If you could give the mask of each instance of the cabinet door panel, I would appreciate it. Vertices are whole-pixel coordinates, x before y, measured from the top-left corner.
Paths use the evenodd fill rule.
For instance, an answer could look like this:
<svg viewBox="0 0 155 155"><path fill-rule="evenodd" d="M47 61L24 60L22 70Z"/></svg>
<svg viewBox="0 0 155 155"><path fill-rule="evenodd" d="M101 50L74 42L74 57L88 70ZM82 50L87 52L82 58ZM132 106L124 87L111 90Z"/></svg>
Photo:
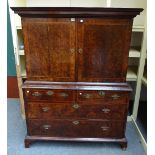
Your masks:
<svg viewBox="0 0 155 155"><path fill-rule="evenodd" d="M56 19L24 19L23 21L24 43L25 46L26 60L27 78L31 80L36 80L36 79L40 80L63 81L74 81L75 63L75 23L70 21L69 17L68 19L54 18Z"/></svg>
<svg viewBox="0 0 155 155"><path fill-rule="evenodd" d="M82 23L80 18L78 24L78 49L82 49L82 53L81 51L79 51L78 56L78 81L87 81L106 82L117 81L122 82L126 80L126 76L128 61L128 55L130 43L130 36L132 28L132 20L128 20L122 19L118 20L104 19L83 19Z"/></svg>

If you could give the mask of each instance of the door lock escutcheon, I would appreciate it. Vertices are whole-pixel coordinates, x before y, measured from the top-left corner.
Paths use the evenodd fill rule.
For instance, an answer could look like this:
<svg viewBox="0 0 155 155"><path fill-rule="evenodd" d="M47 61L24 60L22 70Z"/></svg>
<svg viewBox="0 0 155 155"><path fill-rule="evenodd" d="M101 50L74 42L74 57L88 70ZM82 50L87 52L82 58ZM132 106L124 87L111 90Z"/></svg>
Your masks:
<svg viewBox="0 0 155 155"><path fill-rule="evenodd" d="M82 48L79 48L78 52L80 53L78 54L82 54L83 50Z"/></svg>

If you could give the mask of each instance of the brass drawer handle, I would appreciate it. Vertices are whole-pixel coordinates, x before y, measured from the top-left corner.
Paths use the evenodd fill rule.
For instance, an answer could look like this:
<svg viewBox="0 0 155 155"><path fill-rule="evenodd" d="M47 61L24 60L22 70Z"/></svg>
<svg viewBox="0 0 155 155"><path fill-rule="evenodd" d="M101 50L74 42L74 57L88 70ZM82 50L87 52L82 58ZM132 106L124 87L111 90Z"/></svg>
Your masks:
<svg viewBox="0 0 155 155"><path fill-rule="evenodd" d="M42 111L44 112L48 112L49 111L49 107L42 107Z"/></svg>
<svg viewBox="0 0 155 155"><path fill-rule="evenodd" d="M103 108L102 111L102 112L107 113L111 112L109 111L111 110L107 108Z"/></svg>
<svg viewBox="0 0 155 155"><path fill-rule="evenodd" d="M60 96L65 98L69 96L67 93L63 92L62 92L58 94L60 95Z"/></svg>
<svg viewBox="0 0 155 155"><path fill-rule="evenodd" d="M100 91L98 92L99 96L103 96L101 97L105 96L105 92L104 91Z"/></svg>
<svg viewBox="0 0 155 155"><path fill-rule="evenodd" d="M72 108L73 107L75 109L76 109L80 108L79 104L75 104L77 103L73 104Z"/></svg>
<svg viewBox="0 0 155 155"><path fill-rule="evenodd" d="M79 121L74 121L72 122L74 125L78 125L79 123Z"/></svg>
<svg viewBox="0 0 155 155"><path fill-rule="evenodd" d="M55 93L52 91L48 91L45 93L49 96L51 96Z"/></svg>
<svg viewBox="0 0 155 155"><path fill-rule="evenodd" d="M108 131L109 129L109 127L102 127L100 128L104 131Z"/></svg>
<svg viewBox="0 0 155 155"><path fill-rule="evenodd" d="M85 98L89 99L92 95L87 93L85 94L83 94L83 98Z"/></svg>
<svg viewBox="0 0 155 155"><path fill-rule="evenodd" d="M37 92L35 92L31 94L33 95L31 96L41 96L41 93Z"/></svg>
<svg viewBox="0 0 155 155"><path fill-rule="evenodd" d="M43 127L46 131L47 130L52 127L51 126L51 125L43 125Z"/></svg>
<svg viewBox="0 0 155 155"><path fill-rule="evenodd" d="M111 98L115 100L116 99L120 98L120 96L116 94L112 95Z"/></svg>

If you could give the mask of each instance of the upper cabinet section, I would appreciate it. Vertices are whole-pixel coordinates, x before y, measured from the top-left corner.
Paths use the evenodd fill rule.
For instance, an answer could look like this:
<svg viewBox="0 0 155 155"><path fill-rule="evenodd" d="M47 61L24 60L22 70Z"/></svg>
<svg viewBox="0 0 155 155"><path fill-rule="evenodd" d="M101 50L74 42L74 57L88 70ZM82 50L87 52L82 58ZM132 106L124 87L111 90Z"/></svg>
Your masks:
<svg viewBox="0 0 155 155"><path fill-rule="evenodd" d="M144 9L134 8L95 8L73 7L16 7L11 8L22 17L22 28L24 40L24 47L26 58L26 71L28 80L36 80L59 81L66 81L109 82L115 81L116 82L125 82L128 63L128 55L130 44L133 18L140 13Z"/></svg>

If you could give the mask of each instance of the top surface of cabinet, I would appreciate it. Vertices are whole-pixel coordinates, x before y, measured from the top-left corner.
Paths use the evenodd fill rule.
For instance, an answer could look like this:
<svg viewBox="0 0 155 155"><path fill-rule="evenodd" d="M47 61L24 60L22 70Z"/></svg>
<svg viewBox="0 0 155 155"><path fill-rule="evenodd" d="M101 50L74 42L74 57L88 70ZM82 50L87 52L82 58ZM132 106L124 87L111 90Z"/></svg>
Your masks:
<svg viewBox="0 0 155 155"><path fill-rule="evenodd" d="M19 14L22 17L110 17L127 18L132 18L139 14L144 9L140 8L109 8L89 7L11 7L14 12Z"/></svg>

